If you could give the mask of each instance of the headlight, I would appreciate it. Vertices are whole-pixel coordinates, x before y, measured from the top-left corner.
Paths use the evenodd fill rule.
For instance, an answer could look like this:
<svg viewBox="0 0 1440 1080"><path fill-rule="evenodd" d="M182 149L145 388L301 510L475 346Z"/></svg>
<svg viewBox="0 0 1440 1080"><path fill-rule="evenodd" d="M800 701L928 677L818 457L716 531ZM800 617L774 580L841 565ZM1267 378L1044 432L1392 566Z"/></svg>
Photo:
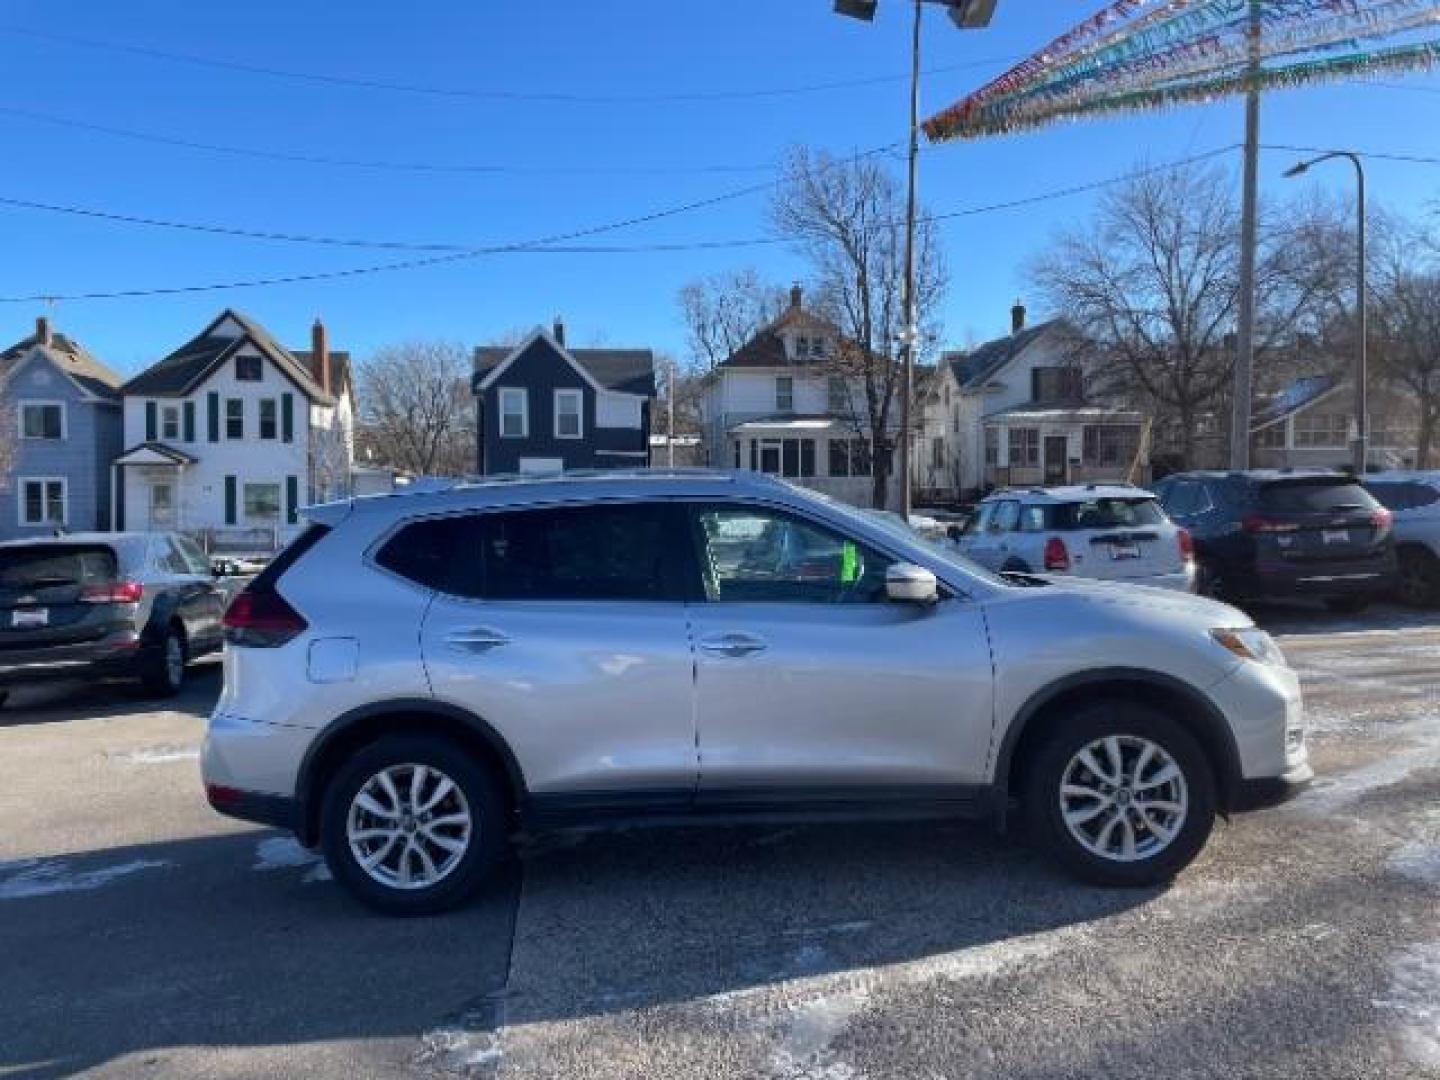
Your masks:
<svg viewBox="0 0 1440 1080"><path fill-rule="evenodd" d="M1251 627L1238 629L1213 629L1210 634L1217 643L1235 655L1243 659L1278 666L1287 666L1284 655L1269 634L1259 628Z"/></svg>

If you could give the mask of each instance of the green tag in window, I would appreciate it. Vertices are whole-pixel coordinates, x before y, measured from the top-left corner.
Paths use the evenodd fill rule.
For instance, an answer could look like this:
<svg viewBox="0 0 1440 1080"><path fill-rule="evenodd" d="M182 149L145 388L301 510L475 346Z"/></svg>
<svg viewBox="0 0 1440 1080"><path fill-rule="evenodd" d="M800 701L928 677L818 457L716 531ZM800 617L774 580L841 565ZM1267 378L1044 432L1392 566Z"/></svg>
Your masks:
<svg viewBox="0 0 1440 1080"><path fill-rule="evenodd" d="M841 584L853 584L858 580L860 571L860 558L857 546L853 542L845 541L842 546Z"/></svg>

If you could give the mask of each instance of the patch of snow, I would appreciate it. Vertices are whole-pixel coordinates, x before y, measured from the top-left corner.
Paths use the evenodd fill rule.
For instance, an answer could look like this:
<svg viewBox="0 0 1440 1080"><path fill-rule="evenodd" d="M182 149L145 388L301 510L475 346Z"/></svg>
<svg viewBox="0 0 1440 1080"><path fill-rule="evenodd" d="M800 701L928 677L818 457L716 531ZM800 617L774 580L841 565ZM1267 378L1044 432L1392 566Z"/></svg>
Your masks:
<svg viewBox="0 0 1440 1080"><path fill-rule="evenodd" d="M853 1067L836 1059L833 1045L854 1018L867 1004L871 996L868 989L859 986L797 1005L783 1025L771 1058L774 1075L785 1080L854 1080L858 1075Z"/></svg>
<svg viewBox="0 0 1440 1080"><path fill-rule="evenodd" d="M328 866L322 861L311 868L302 878L302 883L316 883L333 881L333 876Z"/></svg>
<svg viewBox="0 0 1440 1080"><path fill-rule="evenodd" d="M68 861L60 859L28 859L7 863L0 863L0 900L26 899L68 892L93 890L140 871L171 866L170 862L157 860L137 860L89 870L74 870Z"/></svg>
<svg viewBox="0 0 1440 1080"><path fill-rule="evenodd" d="M1402 1054L1412 1062L1428 1068L1440 1068L1440 941L1411 947L1398 955L1391 961L1391 976L1387 996L1373 1001L1374 1007L1397 1014L1397 1040Z"/></svg>
<svg viewBox="0 0 1440 1080"><path fill-rule="evenodd" d="M268 838L259 842L256 848L256 861L253 866L254 870L264 872L303 867L309 868L301 881L308 883L332 880L329 871L322 861L319 853L302 847L293 837L283 836Z"/></svg>
<svg viewBox="0 0 1440 1080"><path fill-rule="evenodd" d="M421 1038L415 1062L430 1069L468 1077L497 1077L503 1061L504 1010L503 1001L496 997L487 997L473 1003L452 1020L425 1033Z"/></svg>
<svg viewBox="0 0 1440 1080"><path fill-rule="evenodd" d="M1387 861L1387 868L1400 875L1424 884L1440 886L1440 843L1421 841L1410 841L1393 852Z"/></svg>
<svg viewBox="0 0 1440 1080"><path fill-rule="evenodd" d="M151 765L198 760L200 751L198 746L190 745L159 745L108 754L109 759L137 765Z"/></svg>
<svg viewBox="0 0 1440 1080"><path fill-rule="evenodd" d="M1410 737L1411 743L1365 765L1316 778L1310 789L1291 804L1298 812L1330 814L1374 791L1399 784L1421 769L1440 768L1440 719L1432 714L1420 721L1406 726L1403 734Z"/></svg>

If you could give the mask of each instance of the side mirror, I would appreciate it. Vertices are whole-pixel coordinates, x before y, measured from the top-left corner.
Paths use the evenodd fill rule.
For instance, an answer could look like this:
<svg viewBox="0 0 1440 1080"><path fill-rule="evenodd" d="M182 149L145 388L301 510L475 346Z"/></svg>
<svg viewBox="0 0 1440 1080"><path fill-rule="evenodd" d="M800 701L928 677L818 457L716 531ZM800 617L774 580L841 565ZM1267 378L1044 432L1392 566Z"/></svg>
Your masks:
<svg viewBox="0 0 1440 1080"><path fill-rule="evenodd" d="M917 565L906 563L896 563L888 568L886 576L887 597L891 602L918 604L934 604L939 596L937 579L931 571Z"/></svg>

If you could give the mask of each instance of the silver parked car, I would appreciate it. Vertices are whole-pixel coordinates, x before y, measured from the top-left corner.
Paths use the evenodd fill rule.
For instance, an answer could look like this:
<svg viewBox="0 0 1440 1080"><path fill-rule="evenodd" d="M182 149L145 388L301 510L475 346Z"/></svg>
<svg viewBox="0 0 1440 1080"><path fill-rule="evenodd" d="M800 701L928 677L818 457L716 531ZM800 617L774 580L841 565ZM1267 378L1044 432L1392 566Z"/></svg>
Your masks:
<svg viewBox="0 0 1440 1080"><path fill-rule="evenodd" d="M1194 551L1189 533L1170 520L1153 493L1123 484L1092 484L1080 486L1001 490L987 497L957 542L961 552L984 567L1000 572L1061 574L1194 591L1195 579Z"/></svg>
<svg viewBox="0 0 1440 1080"><path fill-rule="evenodd" d="M1393 514L1393 527L1399 571L1398 591L1400 599L1408 604L1425 607L1440 606L1440 470L1374 473L1365 478L1363 485L1371 495Z"/></svg>
<svg viewBox="0 0 1440 1080"><path fill-rule="evenodd" d="M430 913L461 901L497 863L511 833L612 823L984 816L1003 824L1017 809L1062 864L1091 881L1136 886L1170 879L1202 850L1216 814L1279 800L1309 780L1298 681L1269 637L1233 608L1195 597L1089 582L997 577L895 526L772 478L747 474L657 471L482 482L433 493L361 499L308 509L309 529L237 597L226 616L225 682L202 753L209 802L230 816L283 826L322 850L337 879L370 905L394 913Z"/></svg>
<svg viewBox="0 0 1440 1080"><path fill-rule="evenodd" d="M152 695L169 696L180 690L187 661L221 648L221 619L230 596L216 578L206 557L190 538L174 533L79 533L0 544L0 687L65 678L136 677Z"/></svg>

